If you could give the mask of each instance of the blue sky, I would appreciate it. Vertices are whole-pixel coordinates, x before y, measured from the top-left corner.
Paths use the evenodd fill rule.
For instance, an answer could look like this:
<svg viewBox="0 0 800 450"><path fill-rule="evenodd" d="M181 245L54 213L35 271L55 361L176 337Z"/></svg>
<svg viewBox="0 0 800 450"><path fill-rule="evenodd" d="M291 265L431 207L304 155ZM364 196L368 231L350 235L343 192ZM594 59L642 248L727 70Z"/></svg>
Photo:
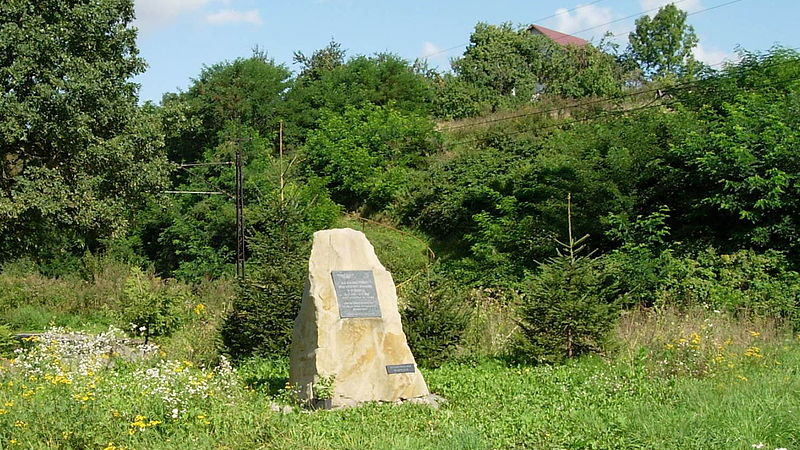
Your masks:
<svg viewBox="0 0 800 450"><path fill-rule="evenodd" d="M280 1L232 0L135 0L139 32L138 47L150 68L134 80L141 85L140 100L159 102L163 93L186 89L204 66L249 55L256 46L265 51L277 62L297 71L292 62L293 53L298 50L309 54L334 39L351 55L388 51L410 60L426 56L432 66L448 69L450 58L461 55L476 22L526 24L535 23L597 42L608 30L614 33L619 42L624 44L637 16L670 2L663 0L494 0L489 2L472 0L408 0L404 1L362 0L302 0ZM764 50L776 44L800 48L800 34L797 30L800 13L800 2L793 0L732 0L694 0L673 1L678 7L692 13L688 19L701 40L695 56L707 63L714 64L734 57L737 45L749 50Z"/></svg>

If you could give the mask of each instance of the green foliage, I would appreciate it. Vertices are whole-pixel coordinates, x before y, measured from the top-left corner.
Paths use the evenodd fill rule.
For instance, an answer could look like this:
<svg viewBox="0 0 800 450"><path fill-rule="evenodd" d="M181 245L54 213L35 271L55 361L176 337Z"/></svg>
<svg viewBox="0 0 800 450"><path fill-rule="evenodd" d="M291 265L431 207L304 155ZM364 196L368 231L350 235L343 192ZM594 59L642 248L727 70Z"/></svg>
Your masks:
<svg viewBox="0 0 800 450"><path fill-rule="evenodd" d="M171 160L193 162L204 160L209 161L221 156L220 149L214 149L232 138L251 138L255 136L267 138L275 135L283 106L283 93L290 85L289 78L292 73L284 66L276 63L263 52L255 51L252 56L219 63L204 68L187 91L179 94L168 94L164 96L162 114L176 125L167 137L166 143ZM249 127L251 131L242 133L242 125ZM231 124L239 127L238 134L232 130Z"/></svg>
<svg viewBox="0 0 800 450"><path fill-rule="evenodd" d="M44 259L65 252L81 253L100 247L99 238L122 235L126 230L135 210L165 187L169 167L162 152L164 132L150 107L136 107L136 84L129 79L144 70L145 64L138 56L135 44L136 30L128 27L134 15L133 2L126 0L75 1L52 0L43 2L21 1L3 2L0 8L0 93L0 202L0 260L26 255Z"/></svg>
<svg viewBox="0 0 800 450"><path fill-rule="evenodd" d="M603 259L583 256L572 258L568 256L558 256L543 264L539 273L530 277L524 284L521 311L521 328L525 340L521 347L522 357L542 362L559 362L565 359L591 352L602 352L607 344L607 340L619 316L615 283L618 274L610 273Z"/></svg>
<svg viewBox="0 0 800 450"><path fill-rule="evenodd" d="M658 304L683 306L694 305L702 305L734 314L751 315L781 319L800 330L800 276L797 272L790 270L783 255L773 252L760 254L750 250L744 250L729 254L719 254L712 249L707 249L693 258L685 257L670 265L673 270L662 279L656 292Z"/></svg>
<svg viewBox="0 0 800 450"><path fill-rule="evenodd" d="M19 343L15 337L13 332L9 325L0 323L0 358L11 358L15 349L19 346Z"/></svg>
<svg viewBox="0 0 800 450"><path fill-rule="evenodd" d="M307 133L313 130L324 115L324 111L342 114L350 107L360 107L364 104L388 107L407 113L425 116L431 107L433 92L424 76L416 72L409 62L393 54L381 53L371 56L357 56L345 61L344 53L338 43L332 41L327 47L313 53L310 58L298 53L294 58L304 67L286 97L287 126L289 133L288 140L290 144L302 143Z"/></svg>
<svg viewBox="0 0 800 450"><path fill-rule="evenodd" d="M318 128L311 133L303 150L304 162L308 175L320 177L331 192L332 198L349 209L365 206L373 210L380 210L407 188L407 180L410 169L421 164L425 155L432 151L436 143L436 136L433 122L424 117L391 108L365 104L359 108L347 107L343 114L324 112Z"/></svg>
<svg viewBox="0 0 800 450"><path fill-rule="evenodd" d="M508 22L498 26L478 23L470 37L470 44L462 57L454 60L452 64L456 77L443 77L438 84L436 112L441 117L454 118L474 116L475 113L528 103L536 99L542 93L570 97L579 97L616 94L621 90L621 72L613 57L590 45L582 47L563 46L543 36L536 35L526 30L515 30Z"/></svg>
<svg viewBox="0 0 800 450"><path fill-rule="evenodd" d="M628 57L637 62L647 79L659 79L667 77L692 77L697 73L699 66L692 53L693 48L697 46L698 39L691 25L686 24L687 13L679 9L673 4L668 4L658 10L657 14L653 17L645 15L636 20L636 30L629 35Z"/></svg>
<svg viewBox="0 0 800 450"><path fill-rule="evenodd" d="M437 367L454 356L462 340L469 315L469 306L464 304L465 298L465 289L456 282L439 273L435 267L429 267L406 285L402 287L400 300L403 304L401 311L404 330L413 354L418 363L424 367Z"/></svg>
<svg viewBox="0 0 800 450"><path fill-rule="evenodd" d="M269 270L258 276L258 284L242 282L239 286L232 311L221 328L222 338L228 353L236 359L251 355L266 357L287 356L292 332L302 296L306 272L298 260L281 262Z"/></svg>
<svg viewBox="0 0 800 450"><path fill-rule="evenodd" d="M794 50L776 49L766 55L746 55L741 65L724 70L723 74L704 83L699 94L687 94L684 101L695 113L699 128L671 151L682 165L676 165L690 188L692 207L722 226L711 231L718 244L728 250L751 247L763 250L771 249L788 251L790 257L796 260L800 253L797 230L798 226L800 165L794 152L800 142L800 124L797 113L797 96L800 91L800 55Z"/></svg>
<svg viewBox="0 0 800 450"><path fill-rule="evenodd" d="M144 335L146 344L151 336L158 336L167 335L174 331L180 324L182 319L180 308L187 300L188 294L176 286L165 285L157 278L152 278L139 269L134 267L124 285L121 318L124 327L130 329L134 335Z"/></svg>

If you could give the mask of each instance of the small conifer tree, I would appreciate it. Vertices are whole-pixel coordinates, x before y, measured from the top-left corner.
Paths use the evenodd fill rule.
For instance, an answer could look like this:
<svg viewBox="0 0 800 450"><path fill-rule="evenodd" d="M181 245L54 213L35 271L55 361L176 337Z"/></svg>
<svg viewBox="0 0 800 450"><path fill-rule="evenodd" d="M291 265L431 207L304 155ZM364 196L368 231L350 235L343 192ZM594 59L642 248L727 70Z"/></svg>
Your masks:
<svg viewBox="0 0 800 450"><path fill-rule="evenodd" d="M559 244L558 255L540 264L540 271L526 281L523 290L520 325L524 339L521 348L524 357L541 362L558 362L584 353L602 350L619 314L616 298L616 281L605 265L603 258L593 258L592 252L583 255L589 235L585 235L577 240L573 238L571 220L571 197L568 195L568 242L555 241Z"/></svg>

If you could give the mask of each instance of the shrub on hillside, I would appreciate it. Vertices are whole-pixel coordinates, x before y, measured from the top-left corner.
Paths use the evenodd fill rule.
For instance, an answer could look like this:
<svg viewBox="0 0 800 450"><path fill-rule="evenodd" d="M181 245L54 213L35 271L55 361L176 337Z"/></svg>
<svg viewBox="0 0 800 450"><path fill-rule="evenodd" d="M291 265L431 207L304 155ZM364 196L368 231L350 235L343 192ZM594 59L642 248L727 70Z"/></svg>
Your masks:
<svg viewBox="0 0 800 450"><path fill-rule="evenodd" d="M146 344L151 336L168 335L181 324L180 306L185 303L189 294L178 286L162 284L160 279L156 277L150 277L138 268L134 268L125 283L122 313L122 321L134 334L144 336Z"/></svg>
<svg viewBox="0 0 800 450"><path fill-rule="evenodd" d="M453 356L461 341L467 326L469 315L469 307L464 303L467 296L463 288L459 287L455 282L429 268L423 274L401 289L404 307L401 311L404 329L411 349L418 363L426 367L437 367Z"/></svg>
<svg viewBox="0 0 800 450"><path fill-rule="evenodd" d="M295 319L300 307L307 271L307 260L310 250L310 238L315 231L328 228L339 214L339 209L318 186L311 184L304 186L289 184L286 190L284 200L278 201L276 196L251 212L250 220L256 232L248 241L250 252L245 281L240 281L231 311L221 329L222 339L230 355L236 358L252 355L262 356L287 355Z"/></svg>
<svg viewBox="0 0 800 450"><path fill-rule="evenodd" d="M728 254L720 254L709 248L693 256L681 257L678 264L671 264L672 269L659 283L655 292L656 304L684 307L697 306L726 311L734 314L753 315L760 317L769 317L785 321L796 329L800 328L800 274L790 269L785 257L777 252L758 253L752 250L743 250Z"/></svg>
<svg viewBox="0 0 800 450"><path fill-rule="evenodd" d="M295 320L301 303L306 272L301 266L294 265L290 268L284 265L267 271L258 277L258 282L243 281L239 283L232 310L221 328L222 339L230 355L237 359L250 355L261 356L287 356Z"/></svg>

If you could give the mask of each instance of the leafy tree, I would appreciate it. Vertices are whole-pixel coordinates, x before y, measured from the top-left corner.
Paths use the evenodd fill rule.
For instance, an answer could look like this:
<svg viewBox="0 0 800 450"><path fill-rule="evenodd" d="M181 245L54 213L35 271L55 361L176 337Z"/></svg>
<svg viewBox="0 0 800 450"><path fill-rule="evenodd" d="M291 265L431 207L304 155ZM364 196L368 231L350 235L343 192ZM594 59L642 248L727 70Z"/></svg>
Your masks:
<svg viewBox="0 0 800 450"><path fill-rule="evenodd" d="M341 44L332 40L325 48L314 51L310 57L308 57L300 51L294 53L294 62L302 65L301 74L297 77L303 82L307 82L313 80L319 80L327 73L334 70L340 66L344 65L346 52L341 48Z"/></svg>
<svg viewBox="0 0 800 450"><path fill-rule="evenodd" d="M311 133L303 150L305 167L308 175L321 178L331 191L332 198L348 208L367 206L373 209L381 209L406 188L409 169L423 164L425 155L431 152L435 145L436 136L433 122L416 114L406 113L391 108L366 104L360 108L348 107L341 115L330 111L324 112L318 128Z"/></svg>
<svg viewBox="0 0 800 450"><path fill-rule="evenodd" d="M134 211L164 187L169 167L162 153L163 133L158 118L149 107L136 108L137 85L129 79L144 70L145 65L135 47L136 31L128 26L134 15L132 0L39 1L19 0L0 3L0 259L22 254L44 257L66 250L82 251L98 248L103 237L122 235L128 226Z"/></svg>
<svg viewBox="0 0 800 450"><path fill-rule="evenodd" d="M273 145L284 105L283 95L289 84L290 72L284 66L276 64L262 52L256 50L252 56L206 67L186 92L166 95L159 112L162 122L170 126L166 144L171 160L191 162L225 162L234 160L238 148L242 151L244 167L246 215L250 216L261 194L270 191L279 182L275 172L267 169L273 152L277 146ZM184 196L170 199L169 209L154 205L140 215L141 222L138 227L140 251L150 257L161 274L187 279L214 277L229 273L236 247L234 192L235 180L233 166L196 166L178 171L173 176L173 184L181 190L222 191L224 195L202 197Z"/></svg>
<svg viewBox="0 0 800 450"><path fill-rule="evenodd" d="M698 39L691 25L686 24L687 13L679 9L673 4L669 4L660 9L652 19L646 15L636 20L636 29L629 34L628 56L638 63L647 79L658 79L670 76L682 77L693 76L699 69L699 65L692 55L692 49L698 45Z"/></svg>
<svg viewBox="0 0 800 450"><path fill-rule="evenodd" d="M287 140L289 144L302 143L308 132L315 128L325 110L341 114L349 107L356 107L366 103L384 107L389 106L400 111L426 115L430 109L433 101L433 92L426 78L417 72L409 62L393 54L381 53L371 56L356 56L344 62L344 53L336 42L318 51L309 58L301 54L296 54L296 61L303 64L303 69L287 96L286 114L288 135Z"/></svg>
<svg viewBox="0 0 800 450"><path fill-rule="evenodd" d="M246 125L265 138L274 135L283 113L284 93L290 86L290 72L285 66L277 64L263 52L256 50L252 56L219 63L205 68L185 93L164 95L162 111L166 118L179 122L167 139L170 159L177 161L200 161L207 155L202 154L222 142L221 132L232 123ZM223 138L231 138L230 133Z"/></svg>
<svg viewBox="0 0 800 450"><path fill-rule="evenodd" d="M749 247L789 251L793 258L800 256L800 236L797 231L800 224L800 164L796 153L800 140L797 97L800 92L800 54L793 50L776 49L765 55L747 54L739 65L727 68L717 77L707 80L696 89L681 96L686 108L692 112L699 128L670 150L674 160L673 167L681 176L692 207L705 222L718 225L706 231L713 243L729 250Z"/></svg>
<svg viewBox="0 0 800 450"><path fill-rule="evenodd" d="M440 116L454 118L467 116L479 111L513 106L530 102L540 93L571 97L615 94L621 89L622 72L614 57L590 45L582 46L563 46L543 36L533 34L525 30L516 30L508 22L498 26L478 23L470 37L470 44L462 57L454 60L452 64L456 77L445 77L438 84L439 94L436 111Z"/></svg>

